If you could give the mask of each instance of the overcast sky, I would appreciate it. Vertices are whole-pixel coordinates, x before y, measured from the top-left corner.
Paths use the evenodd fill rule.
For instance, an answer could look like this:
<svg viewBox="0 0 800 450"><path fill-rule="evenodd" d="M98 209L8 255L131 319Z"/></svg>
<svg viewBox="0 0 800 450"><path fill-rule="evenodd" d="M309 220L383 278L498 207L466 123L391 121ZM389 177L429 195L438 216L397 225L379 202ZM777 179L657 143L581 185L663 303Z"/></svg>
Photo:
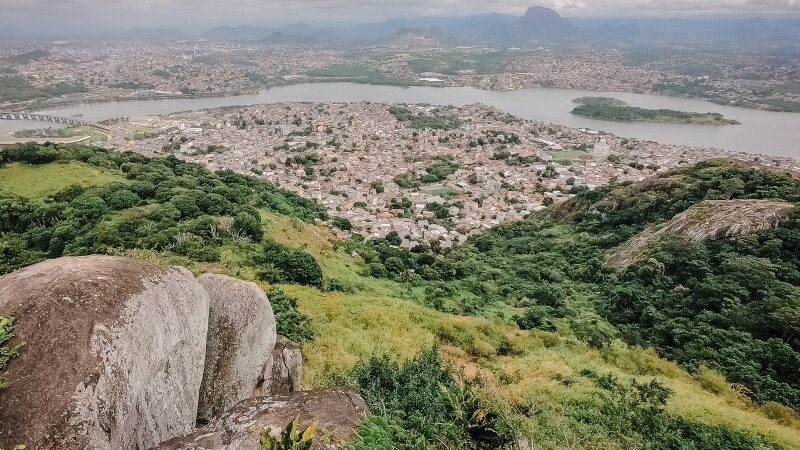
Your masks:
<svg viewBox="0 0 800 450"><path fill-rule="evenodd" d="M0 24L13 24L26 27L50 27L56 21L68 21L74 26L92 24L96 27L158 25L172 24L184 28L190 24L196 27L223 24L262 24L269 25L301 22L339 21L346 22L381 20L390 17L409 17L455 15L489 12L520 14L532 4L551 7L568 17L600 16L605 17L630 16L674 16L731 14L754 16L800 15L800 0L526 0L320 0L0 0Z"/></svg>

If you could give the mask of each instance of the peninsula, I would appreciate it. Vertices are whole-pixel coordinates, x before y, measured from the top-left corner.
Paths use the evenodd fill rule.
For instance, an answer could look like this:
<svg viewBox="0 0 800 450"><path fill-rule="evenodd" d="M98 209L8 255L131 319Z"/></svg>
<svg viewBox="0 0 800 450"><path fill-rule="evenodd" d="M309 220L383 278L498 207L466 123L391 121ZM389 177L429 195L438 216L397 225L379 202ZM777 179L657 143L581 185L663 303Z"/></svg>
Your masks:
<svg viewBox="0 0 800 450"><path fill-rule="evenodd" d="M570 112L576 115L593 119L610 121L633 122L659 122L684 123L704 125L736 125L741 124L735 120L725 118L722 114L710 112L702 113L688 112L669 109L650 109L632 106L621 100L610 97L601 97L587 96L574 99L573 102L579 104Z"/></svg>

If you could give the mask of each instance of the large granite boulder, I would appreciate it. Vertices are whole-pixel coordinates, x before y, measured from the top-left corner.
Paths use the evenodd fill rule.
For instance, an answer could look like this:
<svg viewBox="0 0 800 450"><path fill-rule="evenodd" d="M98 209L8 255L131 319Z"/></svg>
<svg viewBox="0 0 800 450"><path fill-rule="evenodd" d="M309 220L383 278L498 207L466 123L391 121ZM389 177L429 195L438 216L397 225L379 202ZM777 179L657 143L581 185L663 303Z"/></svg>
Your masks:
<svg viewBox="0 0 800 450"><path fill-rule="evenodd" d="M356 428L368 410L362 398L354 392L338 390L326 391L304 391L269 397L258 397L242 401L231 409L210 423L187 434L170 439L156 448L162 450L252 450L258 448L260 431L267 429L272 435L277 437L287 424L294 418L299 416L301 429L316 421L318 426L315 436L315 449L343 448L342 444L354 438Z"/></svg>
<svg viewBox="0 0 800 450"><path fill-rule="evenodd" d="M205 365L198 409L199 423L205 423L215 416L221 414L240 401L262 393L264 380L262 374L272 368L271 357L277 336L275 320L271 306L265 294L256 284L217 274L204 274L197 279L209 295L209 326L207 339Z"/></svg>
<svg viewBox="0 0 800 450"><path fill-rule="evenodd" d="M187 269L161 266L121 257L89 256L49 260L0 277L0 315L13 314L16 318L13 345L22 344L18 356L8 365L7 380L10 384L0 395L0 449L23 443L32 449L144 449L192 429L195 422L204 360L208 319L208 295Z"/></svg>
<svg viewBox="0 0 800 450"><path fill-rule="evenodd" d="M266 395L287 394L301 390L302 372L302 355L299 345L282 336L278 336L272 355L272 364L265 373L263 387L261 395Z"/></svg>

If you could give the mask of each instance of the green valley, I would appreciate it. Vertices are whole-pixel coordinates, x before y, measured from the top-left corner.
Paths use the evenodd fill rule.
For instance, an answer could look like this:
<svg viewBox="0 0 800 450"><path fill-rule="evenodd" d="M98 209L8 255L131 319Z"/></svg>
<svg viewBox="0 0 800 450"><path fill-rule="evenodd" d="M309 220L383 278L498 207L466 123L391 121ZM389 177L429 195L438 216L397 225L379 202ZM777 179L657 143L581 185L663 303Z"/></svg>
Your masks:
<svg viewBox="0 0 800 450"><path fill-rule="evenodd" d="M257 282L270 296L283 333L302 343L306 387L351 386L363 396L372 413L360 425L352 449L543 448L665 449L680 448L800 448L800 327L800 214L796 205L777 221L742 234L731 233L716 240L688 240L674 236L650 242L627 268L615 269L606 264L607 254L648 227L662 224L701 201L776 200L794 205L800 202L800 179L777 170L726 161L709 161L642 181L582 191L573 199L472 237L464 244L447 250L434 243L402 248L396 235L370 240L356 233L345 239L330 226L333 211L260 179L227 171L214 172L172 157L160 159L78 145L21 145L0 149L0 274L43 260L64 255L111 254L186 266L196 273L215 272Z"/></svg>

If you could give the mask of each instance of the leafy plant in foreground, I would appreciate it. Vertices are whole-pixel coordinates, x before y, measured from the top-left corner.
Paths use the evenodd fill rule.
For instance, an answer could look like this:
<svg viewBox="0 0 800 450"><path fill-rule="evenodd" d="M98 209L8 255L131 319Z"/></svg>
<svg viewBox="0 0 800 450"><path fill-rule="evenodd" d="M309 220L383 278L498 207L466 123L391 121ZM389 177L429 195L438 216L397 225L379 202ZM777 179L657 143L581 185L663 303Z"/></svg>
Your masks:
<svg viewBox="0 0 800 450"><path fill-rule="evenodd" d="M299 417L295 417L284 429L281 433L279 440L270 435L268 430L261 431L259 445L259 450L311 450L313 443L313 435L318 422L313 423L300 432L299 427Z"/></svg>
<svg viewBox="0 0 800 450"><path fill-rule="evenodd" d="M6 385L3 375L3 371L12 357L13 358L17 353L17 349L8 346L8 341L13 337L14 319L12 316L0 316L0 389L3 389Z"/></svg>

